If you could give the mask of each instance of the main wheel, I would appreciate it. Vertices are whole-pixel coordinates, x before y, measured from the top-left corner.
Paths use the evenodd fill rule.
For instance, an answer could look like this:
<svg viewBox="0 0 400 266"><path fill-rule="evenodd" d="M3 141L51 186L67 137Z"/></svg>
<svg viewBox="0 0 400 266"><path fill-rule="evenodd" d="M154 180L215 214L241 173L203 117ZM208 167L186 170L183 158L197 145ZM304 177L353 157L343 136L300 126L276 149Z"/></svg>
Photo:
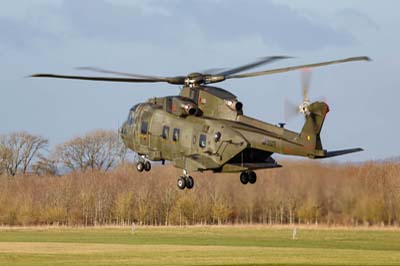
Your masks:
<svg viewBox="0 0 400 266"><path fill-rule="evenodd" d="M186 185L185 179L183 177L179 177L177 181L177 184L178 188L182 190L185 189Z"/></svg>
<svg viewBox="0 0 400 266"><path fill-rule="evenodd" d="M151 163L148 161L147 160L144 164L144 170L148 172L149 171L151 170Z"/></svg>
<svg viewBox="0 0 400 266"><path fill-rule="evenodd" d="M240 175L240 179L241 183L245 185L246 184L249 182L249 176L247 172L242 172Z"/></svg>
<svg viewBox="0 0 400 266"><path fill-rule="evenodd" d="M249 177L249 183L252 184L256 183L257 177L256 173L254 171L250 171L248 175Z"/></svg>
<svg viewBox="0 0 400 266"><path fill-rule="evenodd" d="M136 166L137 171L139 172L143 172L145 166L143 162L138 162Z"/></svg>
<svg viewBox="0 0 400 266"><path fill-rule="evenodd" d="M192 189L194 186L194 181L192 177L191 176L187 176L189 177L186 177L186 183L185 183L187 188L190 189Z"/></svg>

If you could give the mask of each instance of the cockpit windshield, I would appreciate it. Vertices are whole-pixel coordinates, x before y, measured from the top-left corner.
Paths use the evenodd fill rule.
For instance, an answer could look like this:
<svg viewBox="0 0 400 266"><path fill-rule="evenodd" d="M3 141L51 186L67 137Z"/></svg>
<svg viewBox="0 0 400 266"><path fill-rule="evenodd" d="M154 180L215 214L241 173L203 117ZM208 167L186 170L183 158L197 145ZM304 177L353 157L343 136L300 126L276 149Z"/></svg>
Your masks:
<svg viewBox="0 0 400 266"><path fill-rule="evenodd" d="M130 111L128 116L127 121L128 125L132 125L134 120L134 112L132 111Z"/></svg>
<svg viewBox="0 0 400 266"><path fill-rule="evenodd" d="M133 106L130 110L130 111L135 112L137 108L139 105L140 104L137 104Z"/></svg>
<svg viewBox="0 0 400 266"><path fill-rule="evenodd" d="M127 120L128 125L132 125L134 121L134 114L139 104L135 105L130 109L129 114Z"/></svg>

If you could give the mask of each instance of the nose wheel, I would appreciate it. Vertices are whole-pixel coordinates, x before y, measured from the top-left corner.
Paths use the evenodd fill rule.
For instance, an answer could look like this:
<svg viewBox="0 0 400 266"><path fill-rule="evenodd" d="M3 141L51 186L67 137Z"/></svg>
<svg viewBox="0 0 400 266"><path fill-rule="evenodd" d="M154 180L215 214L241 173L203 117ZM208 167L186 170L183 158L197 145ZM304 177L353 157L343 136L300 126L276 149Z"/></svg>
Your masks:
<svg viewBox="0 0 400 266"><path fill-rule="evenodd" d="M249 183L252 184L256 183L257 179L257 176L255 172L253 171L245 171L240 174L240 179L241 183L245 185Z"/></svg>
<svg viewBox="0 0 400 266"><path fill-rule="evenodd" d="M144 170L144 163L143 162L139 162L136 164L136 168L138 172L143 172Z"/></svg>
<svg viewBox="0 0 400 266"><path fill-rule="evenodd" d="M137 171L140 172L146 171L147 172L151 170L151 164L149 160L144 157L141 157L137 163L136 166Z"/></svg>
<svg viewBox="0 0 400 266"><path fill-rule="evenodd" d="M182 190L186 188L188 189L192 189L194 186L194 179L189 175L188 175L186 171L184 171L184 175L178 178L177 183L178 188Z"/></svg>

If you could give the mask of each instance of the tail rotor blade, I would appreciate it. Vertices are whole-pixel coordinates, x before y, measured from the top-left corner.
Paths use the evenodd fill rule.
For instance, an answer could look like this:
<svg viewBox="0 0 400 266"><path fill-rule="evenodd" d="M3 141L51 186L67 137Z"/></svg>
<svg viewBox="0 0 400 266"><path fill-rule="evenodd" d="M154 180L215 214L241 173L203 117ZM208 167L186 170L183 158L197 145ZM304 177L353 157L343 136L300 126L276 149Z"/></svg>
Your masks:
<svg viewBox="0 0 400 266"><path fill-rule="evenodd" d="M301 73L302 89L303 98L303 102L308 102L309 100L309 90L311 82L311 73L312 75L311 69L307 68L303 69L302 69Z"/></svg>
<svg viewBox="0 0 400 266"><path fill-rule="evenodd" d="M290 101L285 97L284 100L284 121L287 122L295 117L299 114L298 110L298 106L292 102Z"/></svg>

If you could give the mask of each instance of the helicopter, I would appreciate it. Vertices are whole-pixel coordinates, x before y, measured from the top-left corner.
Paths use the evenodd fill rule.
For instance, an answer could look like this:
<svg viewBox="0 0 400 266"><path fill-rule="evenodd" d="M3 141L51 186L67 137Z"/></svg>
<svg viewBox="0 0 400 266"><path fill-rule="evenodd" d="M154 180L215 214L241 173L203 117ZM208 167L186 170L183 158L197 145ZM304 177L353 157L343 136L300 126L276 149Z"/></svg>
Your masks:
<svg viewBox="0 0 400 266"><path fill-rule="evenodd" d="M129 111L128 118L118 130L124 145L138 154L136 169L140 172L151 170L151 161L171 161L175 167L183 169L183 175L178 177L177 184L179 189L193 189L194 180L190 173L195 172L211 171L215 173L238 173L242 184L254 184L257 180L256 170L283 167L270 156L274 153L306 157L313 159L323 159L363 151L362 147L332 151L323 149L320 133L329 108L325 101L310 102L308 95L308 83L303 84L303 101L296 110L304 116L305 121L300 133L286 129L284 123L275 125L244 115L243 105L234 94L224 89L209 85L227 80L254 77L356 61L370 61L366 56L354 57L318 63L286 67L254 72L240 73L262 65L289 58L285 56L269 56L239 67L223 70L215 70L210 73L194 73L184 76L160 77L119 72L91 67L85 67L80 69L114 75L102 76L90 76L47 74L34 74L29 77L47 78L73 79L95 81L139 83L150 83L161 82L182 86L179 95L151 98L145 102L134 105Z"/></svg>

